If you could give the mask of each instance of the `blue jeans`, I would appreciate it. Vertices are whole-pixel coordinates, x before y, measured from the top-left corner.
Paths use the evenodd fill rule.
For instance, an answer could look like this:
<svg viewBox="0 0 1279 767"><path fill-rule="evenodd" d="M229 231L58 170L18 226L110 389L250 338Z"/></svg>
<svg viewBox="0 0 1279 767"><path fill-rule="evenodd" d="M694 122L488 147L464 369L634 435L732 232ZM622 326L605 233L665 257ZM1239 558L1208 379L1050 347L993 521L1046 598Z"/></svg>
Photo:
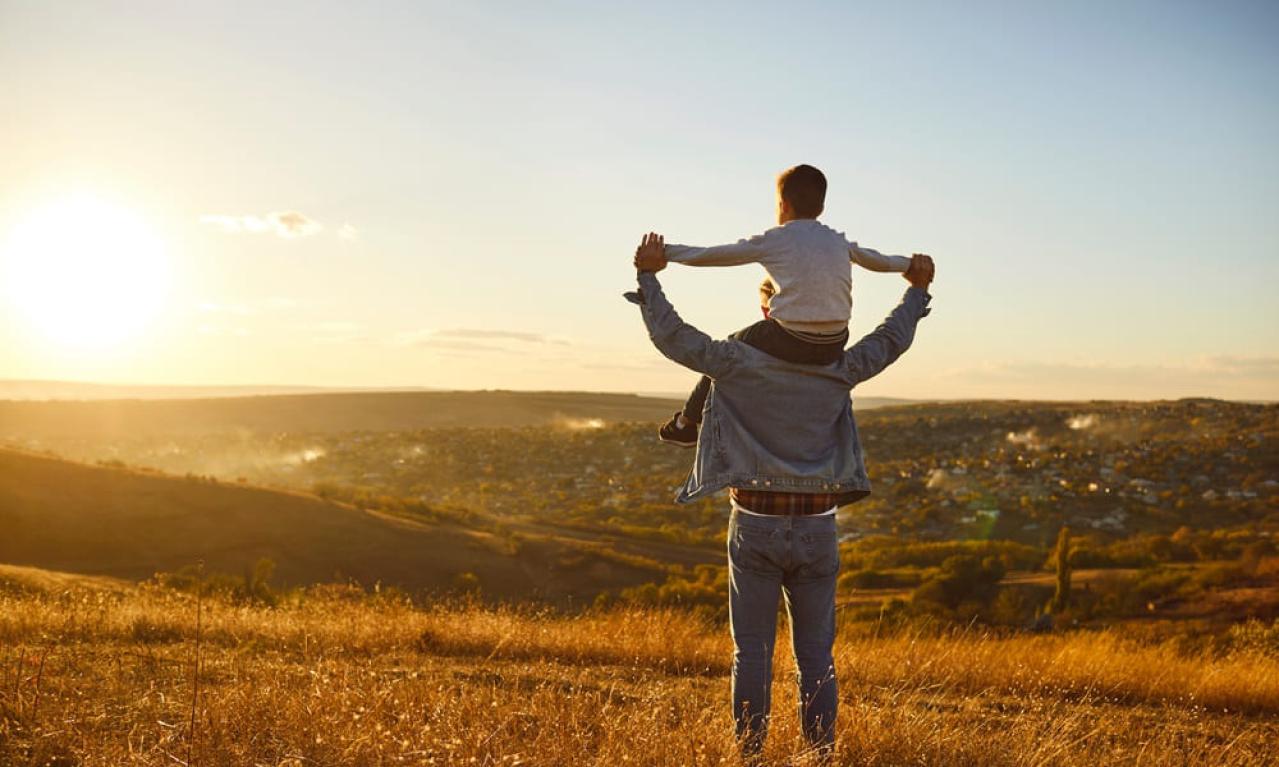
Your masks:
<svg viewBox="0 0 1279 767"><path fill-rule="evenodd" d="M730 520L728 542L731 629L735 648L732 672L732 696L736 730L746 756L762 750L770 713L770 687L779 598L784 596L791 627L791 641L798 670L801 726L810 744L828 753L832 749L838 697L832 651L835 632L835 593L839 562L835 516L755 516L734 511Z"/></svg>

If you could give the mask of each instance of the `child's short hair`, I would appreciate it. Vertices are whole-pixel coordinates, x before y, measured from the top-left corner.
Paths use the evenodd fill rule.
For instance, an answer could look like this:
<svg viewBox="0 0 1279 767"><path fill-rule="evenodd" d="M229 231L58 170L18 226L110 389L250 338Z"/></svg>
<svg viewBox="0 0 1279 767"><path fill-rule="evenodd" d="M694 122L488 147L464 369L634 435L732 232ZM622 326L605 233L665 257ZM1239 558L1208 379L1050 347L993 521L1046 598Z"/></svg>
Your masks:
<svg viewBox="0 0 1279 767"><path fill-rule="evenodd" d="M803 218L815 218L822 214L827 186L827 180L820 170L810 165L800 164L786 170L778 178L777 183L779 196L788 203L796 215Z"/></svg>

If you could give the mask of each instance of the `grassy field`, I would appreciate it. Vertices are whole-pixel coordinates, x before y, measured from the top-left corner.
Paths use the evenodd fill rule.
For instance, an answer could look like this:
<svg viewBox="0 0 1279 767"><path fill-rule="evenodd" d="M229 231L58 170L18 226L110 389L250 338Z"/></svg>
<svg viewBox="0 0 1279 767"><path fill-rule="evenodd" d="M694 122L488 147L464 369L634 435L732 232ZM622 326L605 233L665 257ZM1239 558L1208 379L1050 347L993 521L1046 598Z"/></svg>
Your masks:
<svg viewBox="0 0 1279 767"><path fill-rule="evenodd" d="M568 615L457 604L414 607L394 598L323 586L272 608L204 599L197 633L197 603L192 594L8 567L0 577L0 763L8 765L389 765L393 764L566 765L689 765L734 763L727 701L730 646L726 630L675 611L624 610ZM1215 655L1162 644L1137 644L1108 633L996 636L973 631L938 636L915 632L879 636L848 630L835 647L841 687L838 754L841 765L1252 765L1273 763L1279 738L1279 658L1257 650ZM778 651L776 719L767 752L772 764L807 764L795 723L788 652ZM194 663L198 641L201 659L196 697Z"/></svg>
<svg viewBox="0 0 1279 767"><path fill-rule="evenodd" d="M668 499L689 458L653 442L653 421L669 413L669 401L622 396L491 392L280 396L194 402L0 403L0 431L26 435L0 455L0 765L684 765L736 763L727 701L731 643L723 623L722 504L672 508ZM1144 404L967 403L887 409L864 417L878 494L845 514L841 593L839 763L862 765L1246 765L1279 763L1279 602L1273 407L1183 402ZM1065 521L1076 530L1074 598L1051 634L1026 633L1054 589L1047 544ZM776 719L767 754L771 764L811 764L797 732L789 652L777 655ZM229 451L275 458L230 469L200 468ZM188 567L199 559L217 590L196 602ZM968 562L973 573L999 572L997 585L957 580ZM964 518L999 509L998 526L979 530ZM40 453L60 447L95 466ZM254 571L263 557L275 564L269 578ZM947 583L972 586L962 593L927 586Z"/></svg>

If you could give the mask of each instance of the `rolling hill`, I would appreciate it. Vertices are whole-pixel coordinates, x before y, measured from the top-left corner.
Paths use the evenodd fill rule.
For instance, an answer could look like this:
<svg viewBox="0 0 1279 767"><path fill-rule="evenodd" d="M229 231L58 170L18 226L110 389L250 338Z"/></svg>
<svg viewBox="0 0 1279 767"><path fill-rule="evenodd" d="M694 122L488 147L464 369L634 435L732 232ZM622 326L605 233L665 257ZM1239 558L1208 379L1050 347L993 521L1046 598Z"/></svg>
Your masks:
<svg viewBox="0 0 1279 767"><path fill-rule="evenodd" d="M621 394L484 391L480 392L395 392L299 394L163 400L37 401L0 401L0 437L48 438L52 437L107 438L153 434L192 434L245 431L256 433L294 432L395 431L444 426L524 426L552 424L560 420L599 419L606 421L654 421L668 417L679 405L675 401Z"/></svg>
<svg viewBox="0 0 1279 767"><path fill-rule="evenodd" d="M679 399L628 394L565 392L461 391L334 391L255 387L121 387L70 384L60 387L40 382L44 396L36 399L18 382L0 382L0 438L53 438L104 439L161 434L185 435L234 432L265 433L291 432L330 433L353 431L397 431L452 426L495 427L539 426L586 421L618 422L663 420L681 405ZM906 404L908 400L868 397L855 400L859 410Z"/></svg>
<svg viewBox="0 0 1279 767"><path fill-rule="evenodd" d="M653 580L663 569L657 562L614 556L595 543L521 532L517 542L510 537L452 523L436 523L369 512L309 495L79 464L16 451L0 450L0 563L139 580L161 571L174 571L203 560L210 571L239 575L264 556L275 562L275 584L289 586L353 579L369 586L376 581L412 591L449 589L463 572L475 575L486 596L498 598L586 599L601 591Z"/></svg>

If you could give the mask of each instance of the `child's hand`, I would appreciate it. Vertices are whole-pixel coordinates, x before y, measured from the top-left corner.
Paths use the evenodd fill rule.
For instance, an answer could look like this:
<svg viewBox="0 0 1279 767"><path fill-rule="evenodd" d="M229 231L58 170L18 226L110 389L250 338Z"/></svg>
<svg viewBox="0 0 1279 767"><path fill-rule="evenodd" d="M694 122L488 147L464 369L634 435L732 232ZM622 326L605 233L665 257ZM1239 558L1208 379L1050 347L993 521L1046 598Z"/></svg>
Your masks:
<svg viewBox="0 0 1279 767"><path fill-rule="evenodd" d="M913 254L908 269L903 273L903 277L909 281L913 287L926 289L933 280L935 273L935 266L931 257L925 254Z"/></svg>
<svg viewBox="0 0 1279 767"><path fill-rule="evenodd" d="M634 265L639 272L658 272L665 268L668 263L664 253L664 236L651 232L642 238L641 245L637 248L634 260Z"/></svg>

